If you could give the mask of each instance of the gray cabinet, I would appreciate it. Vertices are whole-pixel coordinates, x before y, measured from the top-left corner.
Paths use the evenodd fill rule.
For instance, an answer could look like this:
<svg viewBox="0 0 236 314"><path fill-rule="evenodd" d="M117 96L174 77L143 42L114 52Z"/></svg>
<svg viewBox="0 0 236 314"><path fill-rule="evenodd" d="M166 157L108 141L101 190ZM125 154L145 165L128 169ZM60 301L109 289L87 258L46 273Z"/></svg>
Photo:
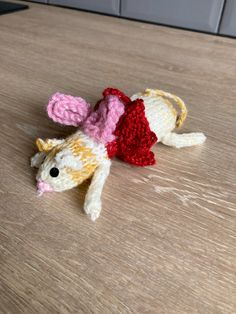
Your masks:
<svg viewBox="0 0 236 314"><path fill-rule="evenodd" d="M30 0L33 2L45 3L97 12L105 13L118 16L173 26L183 27L184 28L215 33L219 33L225 35L236 36L236 0Z"/></svg>
<svg viewBox="0 0 236 314"><path fill-rule="evenodd" d="M48 0L29 0L33 2L44 3L48 3Z"/></svg>
<svg viewBox="0 0 236 314"><path fill-rule="evenodd" d="M216 33L217 32L224 4L224 0L121 0L121 16L154 22L169 25Z"/></svg>
<svg viewBox="0 0 236 314"><path fill-rule="evenodd" d="M61 5L64 6L82 9L99 12L106 13L114 15L119 15L120 5L120 0L48 0L49 4Z"/></svg>
<svg viewBox="0 0 236 314"><path fill-rule="evenodd" d="M227 0L226 3L224 12L220 28L220 34L235 36L236 36L236 1L234 0Z"/></svg>

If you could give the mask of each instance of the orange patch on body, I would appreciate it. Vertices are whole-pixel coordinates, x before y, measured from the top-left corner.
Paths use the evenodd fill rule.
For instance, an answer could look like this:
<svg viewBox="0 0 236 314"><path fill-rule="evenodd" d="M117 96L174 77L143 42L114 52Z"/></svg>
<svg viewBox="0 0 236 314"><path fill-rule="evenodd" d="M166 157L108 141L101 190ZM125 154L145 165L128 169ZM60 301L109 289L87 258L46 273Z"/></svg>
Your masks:
<svg viewBox="0 0 236 314"><path fill-rule="evenodd" d="M96 155L93 153L91 148L85 146L82 140L80 139L70 139L67 143L62 144L71 150L74 156L80 156L80 159L83 164L83 168L80 170L76 170L68 168L66 169L67 173L71 175L72 180L79 184L90 177L91 177L95 170L98 165L97 158L96 160Z"/></svg>

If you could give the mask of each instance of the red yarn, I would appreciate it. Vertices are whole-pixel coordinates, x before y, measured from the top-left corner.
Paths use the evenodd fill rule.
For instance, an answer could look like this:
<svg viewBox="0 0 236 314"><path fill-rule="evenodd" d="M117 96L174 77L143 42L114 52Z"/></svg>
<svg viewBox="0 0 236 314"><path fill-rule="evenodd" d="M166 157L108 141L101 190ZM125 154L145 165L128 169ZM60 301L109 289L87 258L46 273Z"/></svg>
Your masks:
<svg viewBox="0 0 236 314"><path fill-rule="evenodd" d="M109 95L119 96L117 97L126 105L130 103L131 101L131 99L126 95L124 93L117 89L111 88L106 88L103 92L103 96L105 97Z"/></svg>
<svg viewBox="0 0 236 314"><path fill-rule="evenodd" d="M138 99L134 101L131 101L130 98L117 89L108 88L103 91L104 98L108 95L115 95L119 97L119 99L123 101L125 105L125 113L121 117L117 125L114 135L115 135L117 139L107 144L107 149L108 157L112 158L115 156L125 161L134 165L141 166L146 166L155 164L155 160L154 153L150 151L151 148L157 140L155 133L150 130L149 123L145 115L145 107L142 99Z"/></svg>
<svg viewBox="0 0 236 314"><path fill-rule="evenodd" d="M106 145L107 153L107 154L110 159L114 158L117 154L118 150L118 145L117 140L115 140L111 142Z"/></svg>
<svg viewBox="0 0 236 314"><path fill-rule="evenodd" d="M94 110L97 110L101 101L107 96L111 95L116 96L125 104L123 105L126 105L131 102L130 98L122 92L120 90L113 88L106 88L103 92L103 94L104 98L98 101L94 107Z"/></svg>

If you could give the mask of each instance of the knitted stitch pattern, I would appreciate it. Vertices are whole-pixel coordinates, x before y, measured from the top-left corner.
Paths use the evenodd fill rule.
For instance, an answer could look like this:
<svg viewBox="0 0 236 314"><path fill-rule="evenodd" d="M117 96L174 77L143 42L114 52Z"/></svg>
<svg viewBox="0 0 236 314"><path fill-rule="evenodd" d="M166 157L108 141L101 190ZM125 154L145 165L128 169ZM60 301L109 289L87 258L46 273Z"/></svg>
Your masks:
<svg viewBox="0 0 236 314"><path fill-rule="evenodd" d="M124 105L118 97L111 95L107 95L99 104L99 106L97 110L91 113L89 117L84 121L83 126L83 132L95 140L95 141L104 143L105 144L115 139L115 135L112 133L115 131L117 123L118 123L119 119L124 112Z"/></svg>
<svg viewBox="0 0 236 314"><path fill-rule="evenodd" d="M145 116L145 108L143 100L139 99L134 101L130 101L126 103L126 108L125 112L121 117L116 127L114 134L116 138L114 142L108 143L107 148L109 158L116 156L121 159L129 163L139 166L144 166L153 165L155 161L154 153L149 150L157 140L155 133L150 130L149 124ZM113 89L113 94L115 94L116 90ZM116 94L120 94L119 90Z"/></svg>
<svg viewBox="0 0 236 314"><path fill-rule="evenodd" d="M69 95L65 95L58 92L53 94L49 101L47 106L47 110L48 116L54 121L66 125L71 125L76 127L80 125L90 113L90 105L85 100L80 97L74 97Z"/></svg>
<svg viewBox="0 0 236 314"><path fill-rule="evenodd" d="M187 115L187 110L183 101L178 97L160 90L147 89L143 92L135 94L130 98L118 89L108 88L103 91L103 98L99 100L94 108L82 98L59 93L55 93L50 99L47 108L48 116L54 121L66 125L79 126L78 130L66 139L37 139L36 143L39 152L31 158L31 166L39 168L36 178L37 182L37 189L40 196L46 192L69 190L92 176L92 180L85 198L84 209L93 221L99 217L101 210L101 199L103 187L110 172L111 158L117 157L133 165L140 166L146 166L155 164L155 158L151 148L157 142L161 142L166 145L179 148L201 144L207 139L203 133L197 133L177 134L173 132L175 127L180 127ZM177 105L176 109L172 101Z"/></svg>

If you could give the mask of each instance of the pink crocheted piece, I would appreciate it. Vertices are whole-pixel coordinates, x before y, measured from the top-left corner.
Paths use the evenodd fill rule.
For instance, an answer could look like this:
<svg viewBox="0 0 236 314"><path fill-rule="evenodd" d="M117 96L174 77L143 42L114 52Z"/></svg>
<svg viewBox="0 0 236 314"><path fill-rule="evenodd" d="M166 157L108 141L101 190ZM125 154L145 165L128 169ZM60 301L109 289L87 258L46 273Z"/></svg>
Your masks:
<svg viewBox="0 0 236 314"><path fill-rule="evenodd" d="M52 192L53 190L51 186L47 183L41 180L38 180L37 183L37 192L40 197L44 192Z"/></svg>
<svg viewBox="0 0 236 314"><path fill-rule="evenodd" d="M119 119L125 110L124 105L117 96L109 95L104 98L99 104L99 108L97 110L92 112L89 116L84 122L82 126L84 133L94 139L98 142L101 142L105 144L114 140L116 138L113 134L116 128L117 122L118 124Z"/></svg>
<svg viewBox="0 0 236 314"><path fill-rule="evenodd" d="M89 103L86 102L83 98L79 97L75 97L57 92L57 93L53 94L47 106L47 112L49 117L54 121L65 125L78 126L87 118L91 111L91 107Z"/></svg>

